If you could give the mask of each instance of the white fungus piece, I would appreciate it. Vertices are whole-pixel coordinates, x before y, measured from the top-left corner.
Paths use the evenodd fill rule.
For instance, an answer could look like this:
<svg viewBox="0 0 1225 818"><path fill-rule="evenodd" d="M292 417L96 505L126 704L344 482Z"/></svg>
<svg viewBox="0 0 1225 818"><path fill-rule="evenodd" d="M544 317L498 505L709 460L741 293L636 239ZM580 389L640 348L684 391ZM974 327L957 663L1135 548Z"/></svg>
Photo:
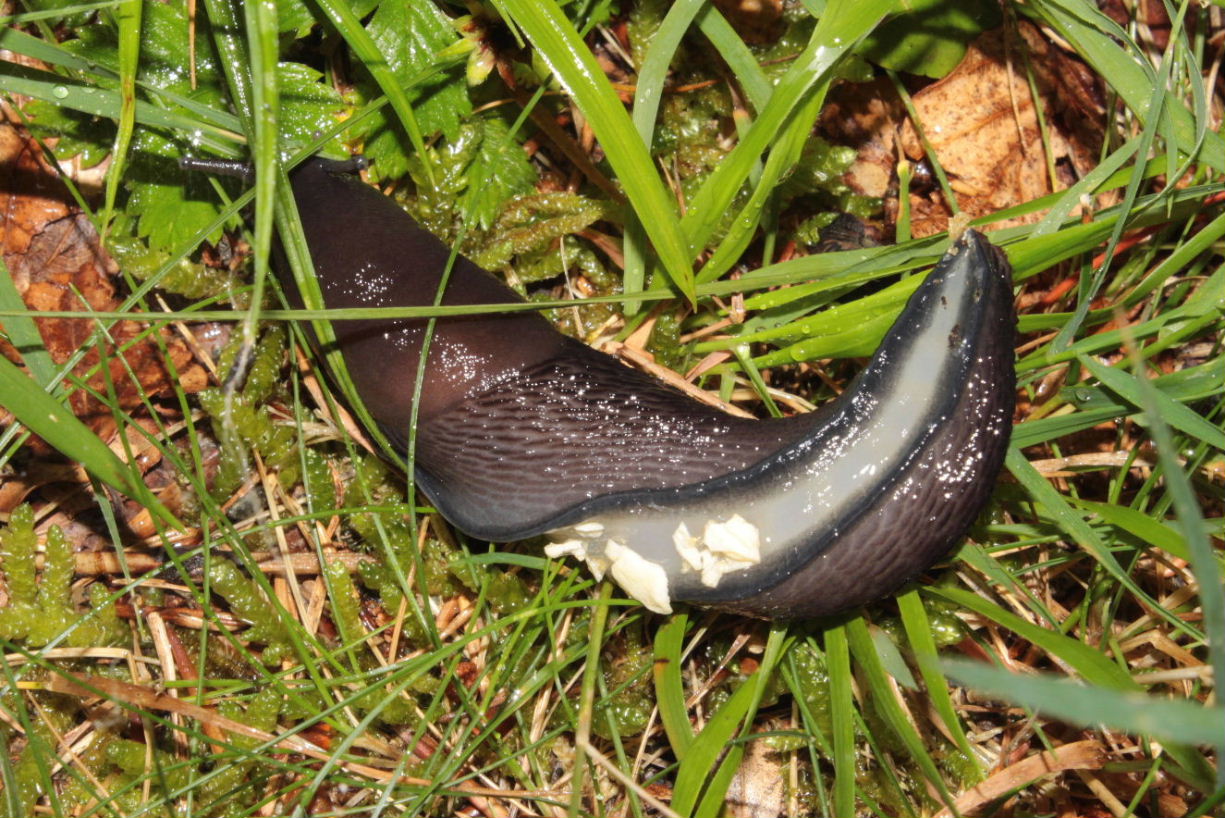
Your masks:
<svg viewBox="0 0 1225 818"><path fill-rule="evenodd" d="M560 559L566 557L573 557L585 563L597 581L602 580L609 566L609 560L604 556L589 550L593 542L589 539L582 539L573 538L555 542L547 543L544 549L546 555L552 559ZM572 528L568 533L574 533Z"/></svg>
<svg viewBox="0 0 1225 818"><path fill-rule="evenodd" d="M546 545L544 549L546 555L552 559L559 559L568 556L574 557L582 561L586 561L588 557L586 540L574 539L568 539L560 542L553 542Z"/></svg>
<svg viewBox="0 0 1225 818"><path fill-rule="evenodd" d="M686 524L682 521L673 533L673 543L684 564L684 569L700 573L703 567L703 552L699 545L699 539L692 536Z"/></svg>
<svg viewBox="0 0 1225 818"><path fill-rule="evenodd" d="M616 582L631 596L640 602L651 611L662 614L672 614L667 575L662 565L645 559L633 549L610 539L605 546L604 555L609 561L609 571Z"/></svg>
<svg viewBox="0 0 1225 818"><path fill-rule="evenodd" d="M720 557L737 562L742 562L752 565L760 562L760 541L758 528L736 513L724 522L712 520L707 522L702 539L707 548Z"/></svg>
<svg viewBox="0 0 1225 818"><path fill-rule="evenodd" d="M603 556L591 555L586 559L586 564L596 581L602 581L610 566L610 561Z"/></svg>
<svg viewBox="0 0 1225 818"><path fill-rule="evenodd" d="M700 538L693 537L684 521L679 524L673 534L673 543L682 561L682 570L698 572L703 585L713 588L718 586L724 574L745 569L760 563L760 535L756 526L737 514L725 521L708 520Z"/></svg>

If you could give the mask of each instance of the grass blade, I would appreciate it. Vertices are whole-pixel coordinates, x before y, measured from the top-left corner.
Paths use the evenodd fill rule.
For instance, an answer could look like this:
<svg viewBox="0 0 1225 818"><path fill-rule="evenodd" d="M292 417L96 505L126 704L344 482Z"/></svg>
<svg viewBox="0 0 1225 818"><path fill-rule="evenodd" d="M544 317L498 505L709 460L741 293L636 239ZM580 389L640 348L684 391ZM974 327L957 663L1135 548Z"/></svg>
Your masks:
<svg viewBox="0 0 1225 818"><path fill-rule="evenodd" d="M1079 641L1055 631L1038 626L969 591L958 588L933 587L924 587L923 592L941 597L959 606L973 611L1014 632L1072 668L1087 681L1101 688L1131 691L1140 689L1126 672L1102 653Z"/></svg>
<svg viewBox="0 0 1225 818"><path fill-rule="evenodd" d="M825 630L825 646L830 688L833 753L833 761L835 773L834 792L834 815L854 815L857 769L855 762L856 753L854 723L853 675L851 670L849 645L845 623Z"/></svg>
<svg viewBox="0 0 1225 818"><path fill-rule="evenodd" d="M142 13L142 0L125 0L115 8L114 14L118 28L118 63L120 78L120 112L117 132L111 156L111 164L107 172L100 234L105 238L110 222L119 185L121 181L135 125L136 111L136 82L139 62Z"/></svg>
<svg viewBox="0 0 1225 818"><path fill-rule="evenodd" d="M653 668L656 697L661 719L674 754L678 760L683 760L694 739L693 729L688 716L682 678L682 649L688 618L687 614L676 614L669 618L657 631L654 642L655 659Z"/></svg>
<svg viewBox="0 0 1225 818"><path fill-rule="evenodd" d="M1225 577L1204 527L1203 517L1190 482L1176 455L1177 451L1158 392L1146 378L1137 378L1138 383L1165 480L1177 514L1177 522L1189 547L1192 567L1197 582L1209 652L1209 662L1213 669L1215 679L1225 679ZM1210 742L1216 750L1218 787L1225 787L1225 729L1225 715L1206 721L1217 728ZM1188 741L1184 736L1177 740Z"/></svg>
<svg viewBox="0 0 1225 818"><path fill-rule="evenodd" d="M656 172L648 150L598 63L554 0L503 0L502 7L508 12L585 115L654 246L666 274L682 295L692 302L695 298L691 256L678 221L674 202Z"/></svg>
<svg viewBox="0 0 1225 818"><path fill-rule="evenodd" d="M14 364L0 355L0 404L20 422L69 459L80 464L103 483L140 502L167 523L178 528L182 526L125 463L66 407L49 395Z"/></svg>
<svg viewBox="0 0 1225 818"><path fill-rule="evenodd" d="M1175 428L1219 450L1225 451L1225 431L1149 384L1147 390L1141 382L1144 376L1133 376L1117 368L1107 366L1090 356L1081 355L1076 359L1105 386L1139 409L1150 403L1155 411L1147 412L1150 422L1155 417Z"/></svg>
<svg viewBox="0 0 1225 818"><path fill-rule="evenodd" d="M904 628L911 646L932 705L943 720L957 747L978 770L977 759L954 709L946 678L941 670L936 644L932 634L932 627L918 592L912 589L900 595L897 599Z"/></svg>
<svg viewBox="0 0 1225 818"><path fill-rule="evenodd" d="M0 255L0 309L15 313L0 320L0 328L14 348L18 351L33 377L44 390L52 385L56 376L56 367L45 345L34 320L34 313L27 308L6 265L2 255Z"/></svg>
<svg viewBox="0 0 1225 818"><path fill-rule="evenodd" d="M1141 600L1152 607L1156 613L1181 630L1190 627L1154 600L1138 584L1122 566L1093 529L1067 502L1063 497L1033 466L1014 445L1009 448L1005 462L1008 469L1037 504L1041 505L1055 523L1094 558L1104 569Z"/></svg>
<svg viewBox="0 0 1225 818"><path fill-rule="evenodd" d="M705 0L682 0L671 7L651 41L639 70L633 104L632 121L643 144L649 148L652 144L655 124L669 68L684 35L703 6ZM634 214L628 214L623 241L625 264L623 275L623 291L628 296L641 291L645 283L648 254L645 245L645 230ZM636 314L641 305L640 300L626 300L625 312L628 317Z"/></svg>
<svg viewBox="0 0 1225 818"><path fill-rule="evenodd" d="M0 61L0 89L9 93L29 96L94 116L118 120L121 115L121 101L116 91L91 86L68 80L52 73ZM140 124L179 133L199 134L199 144L221 156L236 157L240 154L238 146L244 139L239 135L199 121L183 114L159 108L141 100L135 100L135 120Z"/></svg>
<svg viewBox="0 0 1225 818"><path fill-rule="evenodd" d="M750 103L757 112L764 108L773 92L773 88L752 52L715 5L706 5L698 17L699 29L715 47L733 73Z"/></svg>
<svg viewBox="0 0 1225 818"><path fill-rule="evenodd" d="M894 734L906 747L911 761L918 765L928 783L935 787L946 804L952 808L953 800L935 763L914 726L897 700L866 623L862 617L858 617L847 623L847 635L851 651L868 682L874 708L884 719Z"/></svg>
<svg viewBox="0 0 1225 818"><path fill-rule="evenodd" d="M434 185L433 167L425 148L424 139L405 91L372 38L346 0L317 0L319 7L329 19L357 57L365 66L386 97L420 158L429 182Z"/></svg>
<svg viewBox="0 0 1225 818"><path fill-rule="evenodd" d="M828 83L831 70L840 57L864 37L895 4L891 2L858 3L851 0L833 0L826 7L806 47L776 86L767 103L734 149L706 180L690 202L682 226L691 254L705 246L724 217L727 209L752 171L754 166L784 131L786 122L816 85Z"/></svg>
<svg viewBox="0 0 1225 818"><path fill-rule="evenodd" d="M1100 725L1136 734L1151 736L1163 742L1219 746L1225 733L1225 707L1200 705L1187 700L1169 700L1134 692L1104 689L1046 675L1022 676L997 667L961 660L944 660L943 665L946 673L964 685L1077 725L1093 728Z"/></svg>
<svg viewBox="0 0 1225 818"><path fill-rule="evenodd" d="M1110 86L1142 121L1147 121L1152 92L1156 79L1154 69L1148 59L1130 54L1118 43L1129 43L1130 39L1124 30L1090 4L1073 0L1041 0L1032 6L1044 20L1075 48L1077 54L1087 61L1100 76L1109 78ZM1180 144L1191 145L1198 143L1196 124L1190 112L1177 100L1168 95L1163 107L1170 117L1173 131ZM1197 159L1218 171L1225 171L1225 138L1213 131L1207 131Z"/></svg>

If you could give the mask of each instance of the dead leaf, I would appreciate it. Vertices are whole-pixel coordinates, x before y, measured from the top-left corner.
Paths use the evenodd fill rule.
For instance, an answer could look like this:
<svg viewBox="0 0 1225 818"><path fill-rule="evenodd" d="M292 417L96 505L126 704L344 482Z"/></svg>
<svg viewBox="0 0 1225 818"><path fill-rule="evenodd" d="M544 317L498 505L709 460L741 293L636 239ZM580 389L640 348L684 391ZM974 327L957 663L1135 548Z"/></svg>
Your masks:
<svg viewBox="0 0 1225 818"><path fill-rule="evenodd" d="M1094 166L1102 131L1104 113L1096 81L1084 65L1051 45L1036 27L1023 22L1014 30L1000 29L985 33L972 44L959 66L946 77L913 93L913 103L928 141L946 174L962 211L973 217L989 214L1065 188ZM906 116L890 82L880 81L839 89L823 118L823 127L835 140L858 147L860 153L847 178L852 187L866 195L884 197L888 221L895 221L898 215L896 166L900 155L918 166L909 196L912 235L920 237L947 230L950 211L935 180L924 176L927 159L916 128ZM1048 127L1056 178L1052 180L1026 71L1030 66ZM1040 212L998 226L1035 222L1042 217Z"/></svg>
<svg viewBox="0 0 1225 818"><path fill-rule="evenodd" d="M728 814L737 818L776 818L787 813L787 760L784 755L771 748L769 742L761 739L749 742L738 768L729 785L726 800Z"/></svg>
<svg viewBox="0 0 1225 818"><path fill-rule="evenodd" d="M0 247L13 280L28 307L35 311L117 311L121 305L115 287L116 268L103 249L91 221L77 210L54 170L46 164L34 141L7 117L0 125ZM138 410L144 396L155 398L173 393L167 358L181 376L180 387L195 392L207 382L207 376L182 339L163 330L160 345L153 337L141 337L147 327L137 320L111 322L105 333L99 332L100 323L86 318L41 317L35 320L52 361L61 365L83 349L85 353L73 373L89 387L75 390L68 400L73 412L106 441L116 429L111 407L89 394L90 389L104 396L113 391L113 404L123 411ZM0 341L0 353L17 363L22 359L11 346ZM0 415L0 422L7 422L6 413Z"/></svg>
<svg viewBox="0 0 1225 818"><path fill-rule="evenodd" d="M956 798L955 804L959 813L964 815L975 811L1012 791L1044 777L1068 770L1100 769L1108 759L1106 748L1097 740L1084 740L1060 746L1054 750L1031 755L993 774L986 780ZM947 808L938 813L938 818L944 818L952 815Z"/></svg>

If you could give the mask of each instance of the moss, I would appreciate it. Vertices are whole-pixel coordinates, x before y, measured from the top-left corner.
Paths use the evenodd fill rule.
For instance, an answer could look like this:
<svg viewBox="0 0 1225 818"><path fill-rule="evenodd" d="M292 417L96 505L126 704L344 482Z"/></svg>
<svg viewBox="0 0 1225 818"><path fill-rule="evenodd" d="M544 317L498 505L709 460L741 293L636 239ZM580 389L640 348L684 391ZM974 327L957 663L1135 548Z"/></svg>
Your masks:
<svg viewBox="0 0 1225 818"><path fill-rule="evenodd" d="M249 641L266 645L261 658L268 665L276 664L291 653L291 646L287 631L273 603L266 598L260 588L251 580L245 577L234 564L222 559L215 559L209 567L208 576L213 591L224 598L235 615L252 625L245 635Z"/></svg>
<svg viewBox="0 0 1225 818"><path fill-rule="evenodd" d="M248 815L261 796L264 788L258 783L279 772L279 765L261 763L257 758L242 757L221 767L197 791L200 802L206 805L216 804L215 816ZM266 688L256 693L243 707L236 702L225 702L219 709L223 715L265 732L274 732L282 706L282 698L274 689ZM262 743L255 738L231 734L230 739L238 749L252 749Z"/></svg>
<svg viewBox="0 0 1225 818"><path fill-rule="evenodd" d="M156 282L159 289L195 300L226 296L236 309L245 309L249 304L245 290L237 290L233 274L228 271L209 267L183 258L172 261L171 254L163 250L150 248L142 239L131 237L111 237L107 243L107 248L122 270L140 281L148 281L165 266L167 272Z"/></svg>
<svg viewBox="0 0 1225 818"><path fill-rule="evenodd" d="M50 644L64 634L64 644L77 647L114 644L124 637L126 630L118 620L105 587L99 583L91 584L88 594L95 616L82 618L73 605L71 585L75 567L72 549L60 528L54 525L47 531L41 575L36 570L38 538L34 528L34 512L28 504L22 504L11 513L9 525L0 531L0 572L9 595L9 602L0 612L0 636L12 640L22 640L29 646L40 647Z"/></svg>
<svg viewBox="0 0 1225 818"><path fill-rule="evenodd" d="M316 510L335 509L338 501L337 493L330 463L327 458L311 449L305 449L303 453L303 484L307 494L310 508Z"/></svg>
<svg viewBox="0 0 1225 818"><path fill-rule="evenodd" d="M461 217L458 207L461 195L468 185L468 170L477 153L481 136L479 128L469 125L460 128L455 138L445 141L441 146L429 149L433 184L429 184L421 159L415 156L409 159L409 172L415 184L415 195L402 201L417 221L430 232L446 241L453 241L460 231Z"/></svg>
<svg viewBox="0 0 1225 818"><path fill-rule="evenodd" d="M0 812L6 818L36 815L46 811L34 808L43 799L50 799L51 807L64 807L57 793L48 792L47 784L51 774L51 767L60 754L56 735L63 736L78 721L80 701L73 697L36 691L23 694L5 687L0 695L5 713L14 713L24 710L29 714L29 731L25 738L23 747L12 763L13 792L0 791L0 811L10 805L17 808L11 812ZM5 723L0 723L0 745L7 750L15 741L14 731ZM27 681L45 680L46 672L40 669L33 669L25 673ZM24 698L28 695L37 703L37 715L33 712Z"/></svg>
<svg viewBox="0 0 1225 818"><path fill-rule="evenodd" d="M429 595L452 596L464 589L451 567L455 551L436 538L426 538L419 555L408 523L400 512L358 512L350 517L350 525L372 549L384 541L396 561L401 575L410 576L416 567ZM349 502L362 505L403 505L405 500L400 478L393 476L383 462L371 456L362 456L354 461L355 472Z"/></svg>
<svg viewBox="0 0 1225 818"><path fill-rule="evenodd" d="M569 286L576 282L575 275L581 276L581 286L572 287L585 299L619 294L623 290L620 276L607 270L594 252L577 240L567 237L560 242L564 250L556 249L544 251L540 258L520 258L520 263L529 265L536 262L552 265L553 275L561 275L565 270ZM561 332L584 341L591 340L608 325L609 319L620 313L616 304L584 302L548 310L545 314ZM552 300L556 295L550 288L529 294L529 300Z"/></svg>
<svg viewBox="0 0 1225 818"><path fill-rule="evenodd" d="M17 808L11 812L11 818L22 816L31 816L35 814L34 806L44 794L44 777L42 767L39 763L40 758L47 759L54 757L52 738L46 729L36 727L36 735L27 737L27 742L13 766L13 778L15 782L12 793L5 793L5 803ZM3 738L7 747L9 741L8 728L4 726ZM10 818L10 814L6 814L5 818Z"/></svg>
<svg viewBox="0 0 1225 818"><path fill-rule="evenodd" d="M297 428L274 423L266 407L257 405L243 394L232 396L228 402L221 388L211 388L201 392L199 396L202 407L213 418L215 426L220 425L219 434L222 449L220 467L212 489L217 496L225 496L241 484L249 471L247 448L255 448L269 468L277 471L282 485L292 487L300 481L302 456L308 461L322 459L321 455L310 450L300 451Z"/></svg>
<svg viewBox="0 0 1225 818"><path fill-rule="evenodd" d="M332 563L325 568L325 574L329 584L332 616L343 643L351 647L364 637L365 629L361 618L359 593L346 567L340 563ZM414 720L416 716L415 702L401 694L392 696L385 686L371 683L370 690L356 698L352 706L361 713L375 712L378 720L385 725L398 726ZM374 657L367 652L350 651L355 667L364 671L377 670ZM408 692L430 692L434 687L427 682L424 686L411 685Z"/></svg>
<svg viewBox="0 0 1225 818"><path fill-rule="evenodd" d="M390 568L382 562L368 561L359 563L357 571L360 582L367 588L377 593L384 611L393 616L399 611L404 595Z"/></svg>
<svg viewBox="0 0 1225 818"><path fill-rule="evenodd" d="M518 196L506 202L492 229L484 238L483 247L472 256L472 260L486 269L500 269L506 267L515 256L529 256L515 265L515 273L522 281L531 282L554 277L562 272L562 259L557 252L559 240L579 231L608 216L607 207L602 203L574 193L553 192Z"/></svg>
<svg viewBox="0 0 1225 818"><path fill-rule="evenodd" d="M627 30L630 46L630 54L635 68L641 68L650 44L660 27L670 5L669 0L640 0L632 5L627 22Z"/></svg>
<svg viewBox="0 0 1225 818"><path fill-rule="evenodd" d="M365 630L361 619L358 592L346 565L340 562L333 562L324 566L323 573L329 590L332 618L339 634L341 643L351 649L363 637Z"/></svg>
<svg viewBox="0 0 1225 818"><path fill-rule="evenodd" d="M78 815L84 812L82 808L93 803L102 795L89 779L82 777L72 777L62 789L59 795L60 806L65 815ZM108 764L107 752L110 745L116 740L115 736L100 730L90 745L78 753L78 758L82 767L92 773L95 778L102 778Z"/></svg>
<svg viewBox="0 0 1225 818"><path fill-rule="evenodd" d="M262 673L255 669L244 654L236 649L231 643L221 635L209 632L204 637L206 650L203 676L207 677L254 682L262 678ZM194 629L183 628L175 630L187 653L189 667L200 668L201 633Z"/></svg>
<svg viewBox="0 0 1225 818"><path fill-rule="evenodd" d="M687 345L681 343L681 323L673 311L661 312L657 317L646 346L647 351L651 353L659 364L675 371L683 371L689 356Z"/></svg>
<svg viewBox="0 0 1225 818"><path fill-rule="evenodd" d="M245 755L241 751L256 748L262 742L249 736L230 734L229 739L238 752L226 757L224 764L211 764L207 770L201 769L197 759L184 759L160 749L149 752L148 744L116 738L105 743L104 761L121 773L109 782L111 793L120 793L114 798L116 807L123 805L122 814L180 815L169 808L153 809L141 798L146 780L151 785L155 800L167 801L181 791L191 789L193 808L192 814L217 818L230 815L249 815L263 797L264 789L260 782L279 772L281 768L278 763L264 763L260 757ZM266 688L257 692L244 705L232 700L221 703L218 710L224 716L265 732L274 732L283 702L276 689Z"/></svg>
<svg viewBox="0 0 1225 818"><path fill-rule="evenodd" d="M203 390L198 396L202 407L212 420L221 448L220 466L213 485L214 496L225 497L240 485L250 472L248 450L254 449L270 469L277 471L281 484L288 488L297 485L302 476L304 462L319 503L335 499L326 458L314 450L301 448L298 428L294 425L275 422L265 403L279 396L282 368L286 347L286 332L282 326L274 325L265 330L258 342L242 390L229 396L220 387ZM224 349L219 360L219 370L226 373L231 369L241 347L241 339L236 337Z"/></svg>
<svg viewBox="0 0 1225 818"><path fill-rule="evenodd" d="M505 616L524 609L530 604L533 597L523 580L517 574L490 568L487 569L485 585L486 591L486 599L491 608Z"/></svg>
<svg viewBox="0 0 1225 818"><path fill-rule="evenodd" d="M793 662L794 680L799 688L791 692L799 696L819 729L826 736L832 736L832 714L830 706L829 686L830 682L825 656L808 643L804 642L795 645L789 653L789 659Z"/></svg>
<svg viewBox="0 0 1225 818"><path fill-rule="evenodd" d="M274 324L265 329L261 335L247 373L246 381L242 390L244 398L256 403L267 401L274 393L281 380L280 374L285 357L287 342L286 331L284 325ZM223 354L221 371L228 371L233 362ZM224 352L233 355L238 350L234 344L229 344Z"/></svg>
<svg viewBox="0 0 1225 818"><path fill-rule="evenodd" d="M128 627L119 617L115 607L116 599L112 597L108 589L100 583L90 584L87 594L93 613L93 622L101 635L97 638L95 643L109 645L119 644L128 637L129 633Z"/></svg>
<svg viewBox="0 0 1225 818"><path fill-rule="evenodd" d="M7 606L0 613L0 634L9 639L19 639L26 636L33 621L37 616L37 590L35 564L37 537L34 531L34 515L30 505L21 505L11 513L8 526L0 532L0 557L4 572L5 583L9 598Z"/></svg>
<svg viewBox="0 0 1225 818"><path fill-rule="evenodd" d="M33 645L45 645L52 641L75 621L76 615L71 602L71 584L74 568L72 552L59 526L52 526L48 531L45 544L42 577L38 589L36 605L39 614L30 624L28 642ZM68 640L74 641L72 633Z"/></svg>
<svg viewBox="0 0 1225 818"><path fill-rule="evenodd" d="M599 736L611 739L608 715L615 725L619 736L626 737L640 734L646 727L655 706L655 700L651 672L654 655L636 629L626 630L620 655L607 666L604 673L604 681L609 694L602 704L604 713L593 720L592 729Z"/></svg>

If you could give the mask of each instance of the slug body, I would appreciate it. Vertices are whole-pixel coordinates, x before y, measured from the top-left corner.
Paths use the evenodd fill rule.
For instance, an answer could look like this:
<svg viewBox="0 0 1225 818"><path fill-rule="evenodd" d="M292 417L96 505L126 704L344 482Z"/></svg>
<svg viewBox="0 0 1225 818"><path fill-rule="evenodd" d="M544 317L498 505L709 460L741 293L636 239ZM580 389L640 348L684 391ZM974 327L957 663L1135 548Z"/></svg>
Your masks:
<svg viewBox="0 0 1225 818"><path fill-rule="evenodd" d="M677 600L769 618L791 619L831 614L884 596L931 565L962 537L990 495L1008 443L1015 390L1013 347L1016 332L1008 265L1001 251L970 230L950 251L912 296L866 369L841 396L814 413L772 421L730 417L559 333L535 311L437 319L420 394L415 390L426 320L357 320L332 324L350 376L368 410L394 445L406 447L414 399L419 403L414 453L417 483L448 521L474 538L502 541L549 534L548 554L581 558L598 576L606 572L650 609L666 613ZM325 304L329 308L431 305L451 252L388 198L324 160L312 160L291 174L293 189ZM499 304L522 300L494 277L460 256L452 266L442 304ZM290 300L302 302L287 279Z"/></svg>

